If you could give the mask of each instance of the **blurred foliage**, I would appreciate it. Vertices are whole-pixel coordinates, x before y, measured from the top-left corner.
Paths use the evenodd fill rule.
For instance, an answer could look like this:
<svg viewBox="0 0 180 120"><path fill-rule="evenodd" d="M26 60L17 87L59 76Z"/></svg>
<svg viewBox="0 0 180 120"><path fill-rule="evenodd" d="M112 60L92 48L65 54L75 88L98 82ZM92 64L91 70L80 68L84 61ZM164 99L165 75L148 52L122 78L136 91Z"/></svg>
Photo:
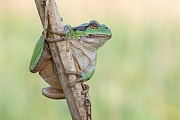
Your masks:
<svg viewBox="0 0 180 120"><path fill-rule="evenodd" d="M92 111L93 119L98 120L180 120L180 73L180 46L180 1L176 0L159 0L155 1L139 0L135 1L129 0L125 1L119 0L79 1L72 0L72 1L59 0L58 3L61 15L64 20L64 24L78 25L83 22L87 22L92 19L96 19L102 23L104 23L112 29L113 35L112 39L107 42L98 52L98 60L95 74L91 80L87 83L91 87L90 92L92 107ZM65 100L60 101L47 99L41 95L41 89L47 85L38 74L31 74L28 70L30 59L32 54L33 48L42 32L42 27L37 12L34 1L27 1L19 0L18 3L14 0L7 0L1 2L0 9L0 97L0 120L70 120L71 117Z"/></svg>

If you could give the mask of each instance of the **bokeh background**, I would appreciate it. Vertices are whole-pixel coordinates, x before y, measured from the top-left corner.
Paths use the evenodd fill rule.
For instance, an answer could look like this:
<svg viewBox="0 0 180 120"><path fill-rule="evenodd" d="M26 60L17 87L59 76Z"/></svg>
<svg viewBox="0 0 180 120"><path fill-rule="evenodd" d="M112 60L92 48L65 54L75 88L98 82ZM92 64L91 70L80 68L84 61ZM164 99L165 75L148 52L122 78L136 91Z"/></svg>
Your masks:
<svg viewBox="0 0 180 120"><path fill-rule="evenodd" d="M92 105L92 114L94 120L180 120L180 43L180 0L97 0L57 0L58 5L60 12L65 24L70 24L74 26L84 22L88 22L92 19L96 19L101 23L105 23L108 27L112 29L113 36L98 52L98 60L95 74L91 80L87 84L91 86L90 94ZM41 89L47 85L38 74L31 74L28 70L29 64L34 47L42 32L42 28L35 4L33 0L1 0L0 7L0 120L70 120L71 117L65 100L60 101L48 99L41 95Z"/></svg>

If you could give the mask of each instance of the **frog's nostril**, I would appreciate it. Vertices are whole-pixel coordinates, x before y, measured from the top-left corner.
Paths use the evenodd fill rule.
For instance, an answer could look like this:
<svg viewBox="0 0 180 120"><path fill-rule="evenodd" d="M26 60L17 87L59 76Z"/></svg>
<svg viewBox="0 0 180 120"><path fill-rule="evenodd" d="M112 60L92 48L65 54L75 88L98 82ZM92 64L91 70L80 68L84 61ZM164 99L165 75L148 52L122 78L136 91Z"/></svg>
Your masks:
<svg viewBox="0 0 180 120"><path fill-rule="evenodd" d="M108 29L108 27L104 27L107 29Z"/></svg>

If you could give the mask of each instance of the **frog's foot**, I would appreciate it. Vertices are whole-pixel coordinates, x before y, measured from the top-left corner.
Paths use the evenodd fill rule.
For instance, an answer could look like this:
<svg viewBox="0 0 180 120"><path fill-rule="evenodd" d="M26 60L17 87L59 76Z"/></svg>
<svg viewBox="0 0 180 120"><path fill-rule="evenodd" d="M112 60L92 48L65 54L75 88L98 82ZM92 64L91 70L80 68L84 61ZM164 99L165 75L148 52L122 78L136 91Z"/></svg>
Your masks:
<svg viewBox="0 0 180 120"><path fill-rule="evenodd" d="M65 71L65 75L72 75L72 74L76 75L80 75L81 77L82 72L70 71Z"/></svg>
<svg viewBox="0 0 180 120"><path fill-rule="evenodd" d="M70 83L69 82L69 87L71 87L75 85L75 84L79 82L83 82L83 78L81 77L82 73L83 72L70 71L65 71L65 75L74 75L81 76L79 78L74 81Z"/></svg>
<svg viewBox="0 0 180 120"><path fill-rule="evenodd" d="M88 85L83 83L84 82L88 80L89 79L87 75L88 74L83 73L85 72L79 71L80 72L72 71L65 71L65 75L73 75L71 74L75 75L79 76L77 77L79 78L74 81L69 83L69 87L71 87L75 85L76 83L81 82L82 83L83 91L82 90L81 94L83 94L83 95L88 93L89 91L89 86Z"/></svg>
<svg viewBox="0 0 180 120"><path fill-rule="evenodd" d="M60 36L63 37L66 35L66 32L64 31L61 32L56 30L51 29L48 31L52 34L55 34Z"/></svg>
<svg viewBox="0 0 180 120"><path fill-rule="evenodd" d="M60 37L59 39L48 38L44 39L49 43L57 42L62 41L64 41L64 37Z"/></svg>
<svg viewBox="0 0 180 120"><path fill-rule="evenodd" d="M55 89L50 86L50 87L43 88L42 90L42 94L47 97L53 99L65 99L65 98L64 94L62 90Z"/></svg>
<svg viewBox="0 0 180 120"><path fill-rule="evenodd" d="M55 42L64 41L64 38L66 34L64 31L60 32L59 31L50 29L49 31L51 34L55 34L61 37L57 38L59 39L47 38L45 40L50 43Z"/></svg>
<svg viewBox="0 0 180 120"><path fill-rule="evenodd" d="M70 83L69 82L69 87L71 87L75 85L75 84L79 82L83 82L83 79L81 78L79 78L74 81Z"/></svg>
<svg viewBox="0 0 180 120"><path fill-rule="evenodd" d="M89 86L87 84L83 84L83 91L80 93L83 94L83 95L88 93L89 91Z"/></svg>

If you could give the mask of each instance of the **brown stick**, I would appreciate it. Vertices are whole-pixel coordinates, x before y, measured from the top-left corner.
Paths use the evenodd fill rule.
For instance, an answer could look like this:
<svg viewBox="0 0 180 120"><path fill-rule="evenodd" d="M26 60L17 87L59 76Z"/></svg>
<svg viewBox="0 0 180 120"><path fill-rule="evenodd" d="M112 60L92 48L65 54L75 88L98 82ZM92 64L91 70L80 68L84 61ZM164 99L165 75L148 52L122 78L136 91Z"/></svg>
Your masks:
<svg viewBox="0 0 180 120"><path fill-rule="evenodd" d="M81 94L85 86L81 83L77 83L75 86L75 87L70 88L68 84L71 82L75 81L76 77L77 76L71 75L69 77L64 75L64 72L65 70L76 71L73 58L70 49L67 53L66 46L66 42L64 41L61 42L53 43L49 43L49 45L54 62L58 72L58 76L63 89L68 106L73 120L91 120L91 108L90 99L88 94L84 94L84 95ZM49 28L55 30L59 31L63 31L63 27L59 12L58 11L55 0L49 0L49 5L47 13L48 25L47 33L48 37L54 38L56 39L60 36L49 34ZM38 10L41 21L43 26L45 25L45 15L46 1L44 0L35 0L36 6Z"/></svg>

